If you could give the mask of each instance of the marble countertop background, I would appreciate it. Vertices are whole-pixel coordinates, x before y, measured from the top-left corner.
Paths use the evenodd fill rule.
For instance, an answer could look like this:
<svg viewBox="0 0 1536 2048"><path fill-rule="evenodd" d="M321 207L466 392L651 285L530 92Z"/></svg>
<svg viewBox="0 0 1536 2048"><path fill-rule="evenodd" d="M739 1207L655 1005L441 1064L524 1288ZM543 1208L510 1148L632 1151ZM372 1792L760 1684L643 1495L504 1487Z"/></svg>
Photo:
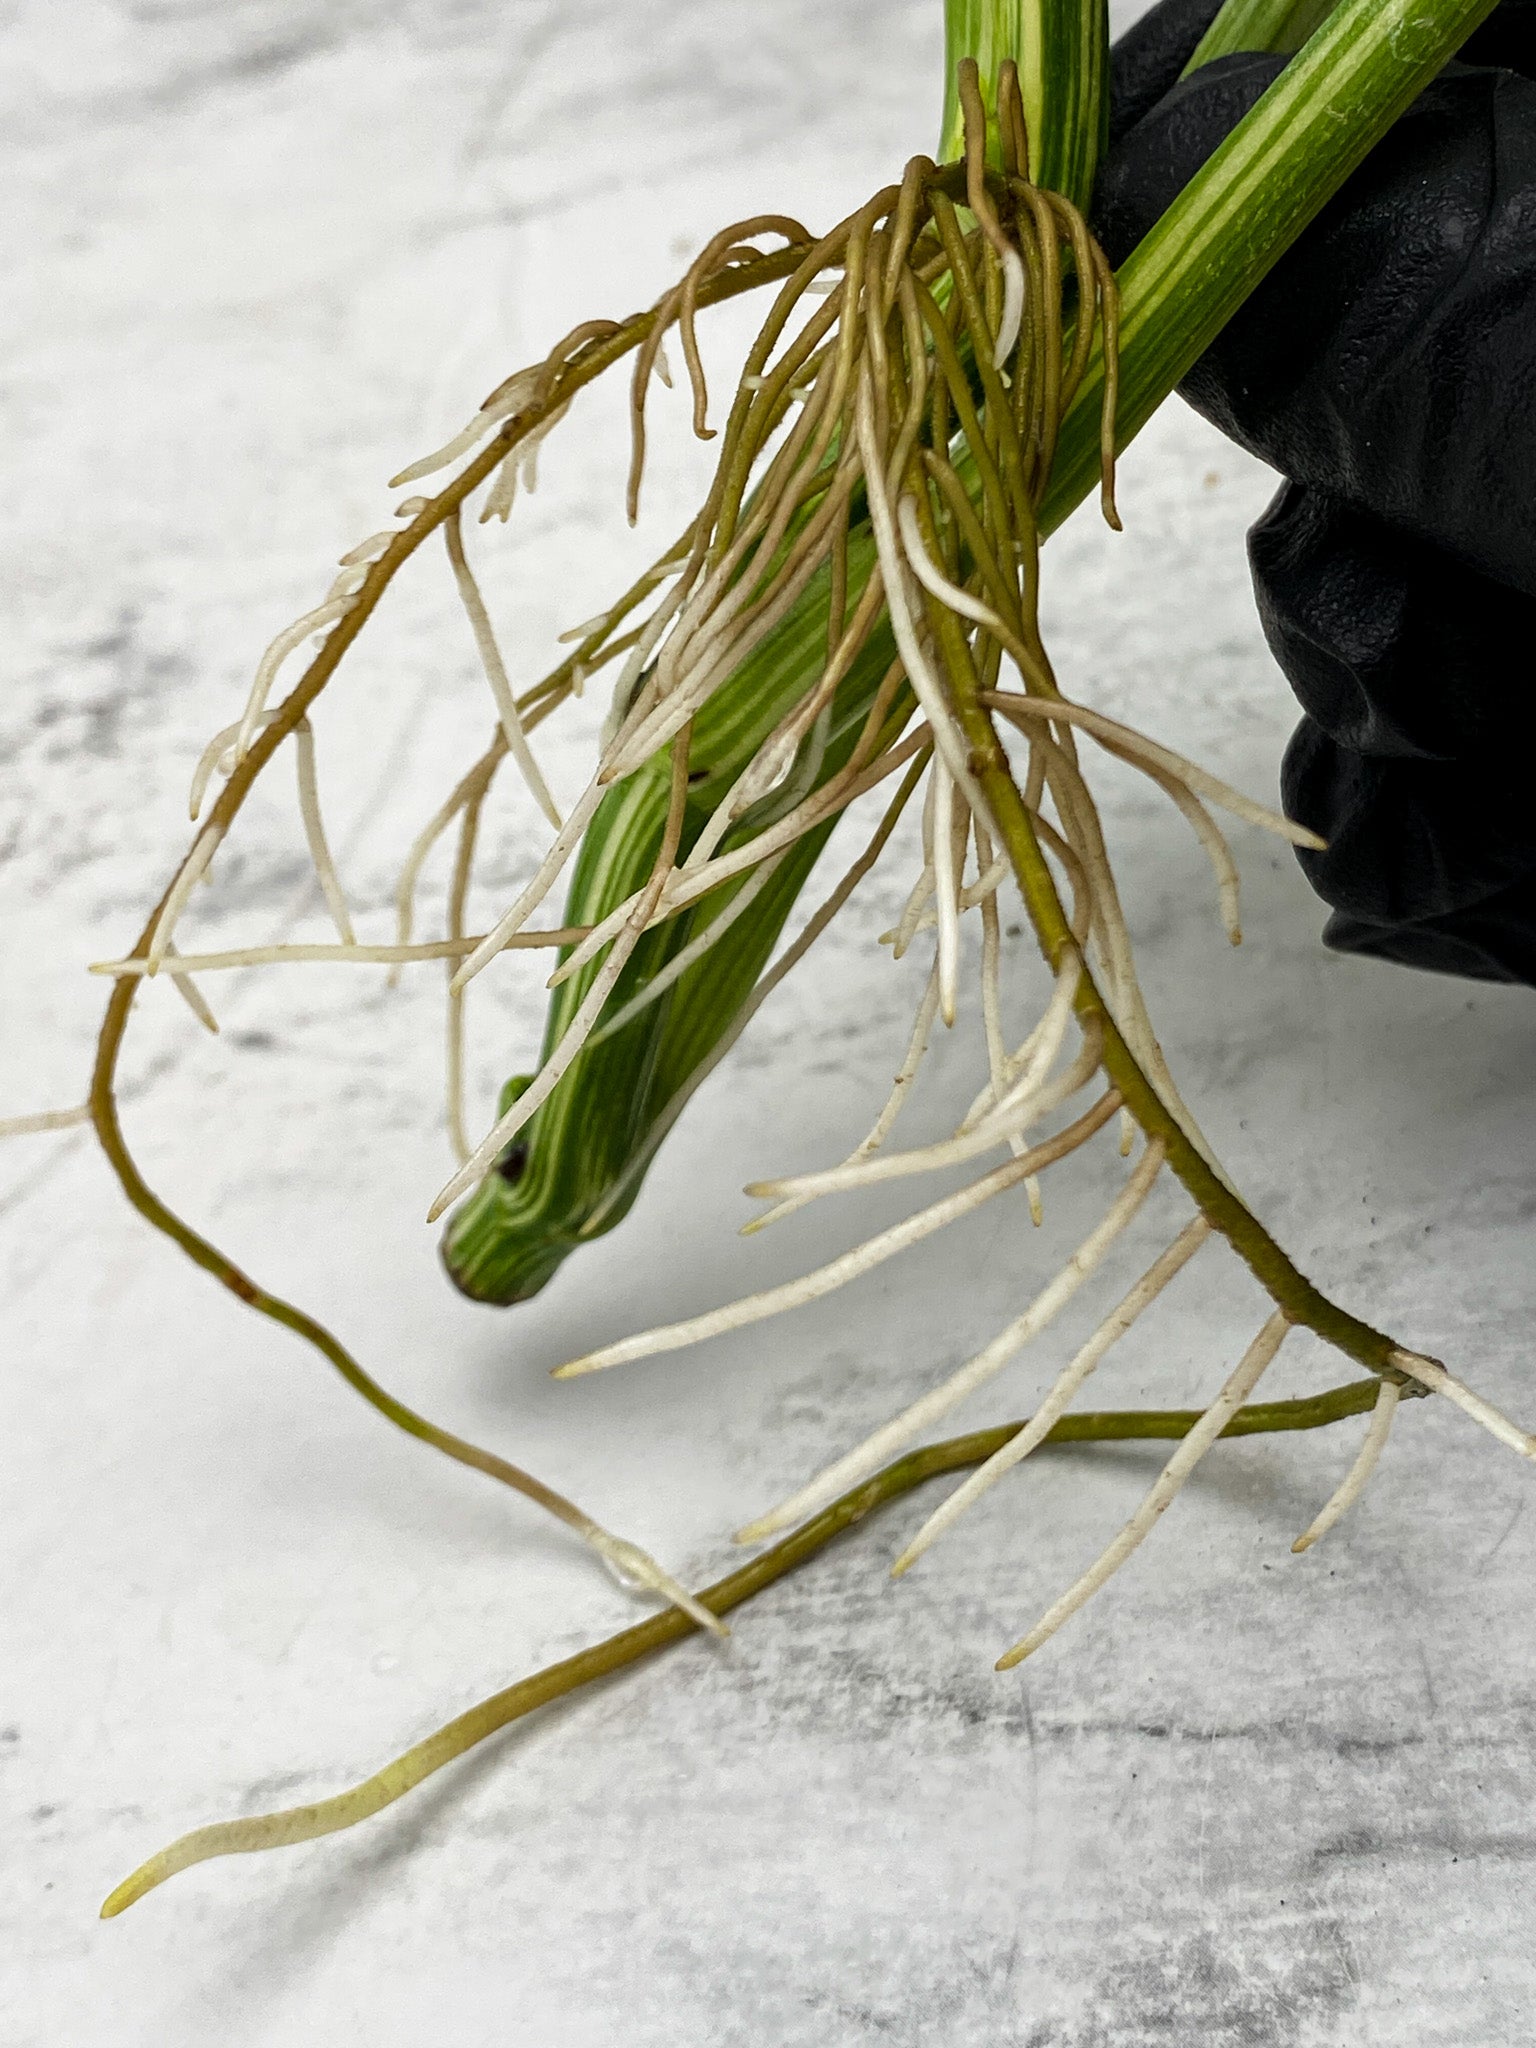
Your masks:
<svg viewBox="0 0 1536 2048"><path fill-rule="evenodd" d="M1161 1462L1153 1446L1043 1454L896 1587L884 1569L925 1508L909 1501L743 1611L728 1647L696 1641L504 1736L355 1834L199 1869L103 1926L100 1897L147 1852L194 1824L335 1791L482 1694L633 1619L637 1610L551 1523L387 1431L300 1345L252 1316L144 1230L79 1130L1 1149L0 2041L7 2048L407 2048L407 2044L824 2048L877 2042L958 2048L1501 2048L1533 2037L1534 1475L1438 1403L1412 1406L1360 1510L1304 1559L1288 1549L1350 1459L1360 1428L1221 1446L1151 1543L1045 1653L1003 1678L991 1661L1108 1540ZM767 207L833 221L935 135L938 0L71 0L0 8L4 692L0 692L0 1116L79 1101L104 988L84 967L127 946L186 841L186 779L273 631L322 595L336 555L388 517L386 478L579 317L648 303L720 222ZM746 1179L837 1157L867 1124L903 1043L916 974L874 944L906 886L893 869L775 1000L671 1141L634 1216L519 1312L478 1311L446 1288L422 1214L448 1163L438 1101L441 982L318 968L209 980L223 1035L207 1039L163 986L142 1001L124 1078L128 1128L154 1180L252 1271L327 1318L385 1382L450 1426L507 1450L700 1582L724 1567L728 1531L984 1341L1073 1243L1116 1170L1108 1158L1053 1189L1044 1230L991 1208L875 1281L718 1344L561 1387L545 1369L592 1342L789 1275L899 1211L871 1196L742 1241ZM1199 848L1144 784L1099 780L1154 1011L1177 1074L1252 1203L1320 1282L1533 1418L1536 1013L1531 998L1326 956L1319 909L1286 852L1241 829L1248 943L1225 946ZM1269 796L1293 710L1254 620L1241 542L1273 479L1172 404L1125 461L1120 539L1083 514L1048 551L1048 628L1068 686ZM367 934L385 937L398 855L490 722L441 562L411 572L316 716L336 854ZM541 488L480 556L516 678L530 680L639 557L620 515L619 400L593 397L548 447ZM1259 1318L1253 1284L1213 1254L1101 1373L1105 1406L1208 1399ZM245 817L195 927L213 945L325 933L284 782ZM539 977L506 962L474 1001L475 1113L534 1043ZM660 394L649 534L676 525L709 460ZM1026 1413L1093 1312L1087 1303L956 1425ZM508 796L488 836L482 908L526 873L536 822ZM912 1129L936 1133L971 1091L976 1031L956 1029ZM547 754L560 793L577 787L601 707L584 704ZM1282 1391L1350 1376L1298 1341ZM1121 1285L1178 1208L1167 1192L1115 1269Z"/></svg>

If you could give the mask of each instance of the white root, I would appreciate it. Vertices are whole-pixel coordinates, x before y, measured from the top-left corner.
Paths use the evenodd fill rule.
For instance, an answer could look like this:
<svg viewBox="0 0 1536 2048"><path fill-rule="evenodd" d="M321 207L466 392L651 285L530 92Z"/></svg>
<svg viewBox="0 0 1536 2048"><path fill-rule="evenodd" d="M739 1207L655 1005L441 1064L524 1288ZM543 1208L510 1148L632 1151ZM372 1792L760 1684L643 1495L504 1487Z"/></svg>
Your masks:
<svg viewBox="0 0 1536 2048"><path fill-rule="evenodd" d="M617 1537L594 1523L582 1530L587 1540L602 1558L617 1582L627 1590L643 1588L657 1593L719 1639L727 1639L731 1632L722 1619L707 1608L648 1553L628 1540Z"/></svg>
<svg viewBox="0 0 1536 2048"><path fill-rule="evenodd" d="M1131 765L1158 769L1184 783L1192 792L1236 816L1301 848L1323 851L1326 843L1308 828L1242 794L1194 762L1103 713L1064 698L1029 696L1010 691L989 693L987 701L1015 721L1035 719L1078 726Z"/></svg>
<svg viewBox="0 0 1536 2048"><path fill-rule="evenodd" d="M993 1485L1044 1442L1081 1387L1106 1354L1128 1332L1211 1235L1211 1227L1201 1215L1194 1218L1105 1319L1063 1369L1028 1422L948 1496L917 1533L892 1566L892 1577L899 1577Z"/></svg>
<svg viewBox="0 0 1536 2048"><path fill-rule="evenodd" d="M1060 1312L1081 1287L1140 1208L1164 1163L1161 1144L1152 1144L1103 1219L1023 1313L975 1357L817 1475L789 1498L736 1533L737 1543L755 1543L820 1508L875 1471L920 1432L935 1423L993 1377ZM1038 1161L1034 1151L996 1171L1022 1179L1019 1169L1028 1160L1031 1172ZM1106 1119L1118 1102L1112 1095L1104 1112Z"/></svg>
<svg viewBox="0 0 1536 2048"><path fill-rule="evenodd" d="M371 534L339 558L339 565L343 568L350 568L373 562L399 537L394 529L384 529Z"/></svg>
<svg viewBox="0 0 1536 2048"><path fill-rule="evenodd" d="M1136 764L1161 788L1190 825L1208 859L1217 883L1221 921L1230 943L1235 946L1242 943L1239 872L1224 834L1208 810L1182 780L1145 761ZM1124 757L1121 749L1113 746L1110 750Z"/></svg>
<svg viewBox="0 0 1536 2048"><path fill-rule="evenodd" d="M531 495L537 490L537 465L539 449L544 439L568 412L571 401L567 400L551 412L548 417L513 446L501 463L480 515L481 525L496 517L505 523L510 516L519 486Z"/></svg>
<svg viewBox="0 0 1536 2048"><path fill-rule="evenodd" d="M657 686L660 697L628 734L618 735L600 771L604 782L623 778L664 745L787 615L819 567L819 554L808 548L798 566L740 625L717 624L721 606L687 671L677 670L674 682L668 672L666 655L658 665Z"/></svg>
<svg viewBox="0 0 1536 2048"><path fill-rule="evenodd" d="M347 947L355 946L356 940L346 899L329 848L320 807L313 730L307 717L299 720L294 730L298 793L302 821L312 861L341 943Z"/></svg>
<svg viewBox="0 0 1536 2048"><path fill-rule="evenodd" d="M627 928L619 935L564 1034L528 1089L517 1099L438 1194L428 1212L427 1223L435 1222L448 1207L483 1177L503 1149L554 1090L583 1047L609 994L638 942L646 920L646 905L642 905ZM456 975L449 992L457 995L463 985Z"/></svg>
<svg viewBox="0 0 1536 2048"><path fill-rule="evenodd" d="M200 1024L212 1035L219 1035L219 1026L214 1013L189 975L181 972L171 972L171 978L177 991ZM179 960L174 946L167 949L167 962Z"/></svg>
<svg viewBox="0 0 1536 2048"><path fill-rule="evenodd" d="M924 863L910 892L897 925L880 936L880 944L891 944L893 960L900 961L921 929L933 927L937 922L936 913L926 908L935 895L936 881L931 855L931 816L934 781L930 778L928 805L925 812L925 838L928 842Z"/></svg>
<svg viewBox="0 0 1536 2048"><path fill-rule="evenodd" d="M909 1094L927 1050L938 1009L938 973L936 960L919 1002L909 1041L889 1094L874 1124L841 1166L846 1170L869 1158L883 1145ZM805 1206L815 1196L796 1192L775 1201L775 1207L742 1225L740 1235L751 1235ZM775 1183L753 1183L744 1192L761 1195L769 1185L788 1187L788 1180Z"/></svg>
<svg viewBox="0 0 1536 2048"><path fill-rule="evenodd" d="M343 945L351 948L356 942L345 898L326 839L319 802L312 728L307 718L301 718L294 729L299 806L307 843L320 885ZM190 787L189 812L194 822L200 813L209 783L215 771L227 774L235 764L235 751L242 726L233 723L214 735L199 758ZM263 728L271 724L278 714L266 710L256 723ZM202 1021L208 1022L205 1005L196 1011Z"/></svg>
<svg viewBox="0 0 1536 2048"><path fill-rule="evenodd" d="M961 895L961 907L967 910L991 904L1000 889L1012 875L1011 863L1005 858L1001 857L987 863L974 881L967 885Z"/></svg>
<svg viewBox="0 0 1536 2048"><path fill-rule="evenodd" d="M982 892L975 900L980 904L983 929L980 978L984 1036L988 1065L987 1096L995 1102L1007 1087L1009 1064L1002 1028L1000 976L1001 926L996 894L1007 868L1007 862L992 863L990 841L979 819L975 823L978 877L973 888ZM1043 1194L1038 1176L1032 1176L1026 1183L1025 1192L1032 1224L1039 1229L1044 1219ZM1008 1142L1016 1154L1024 1148L1023 1133L1014 1132ZM1077 955L1072 955L1070 963L1076 975ZM968 892L962 892L962 908L967 907ZM989 875L995 874L997 879L987 886Z"/></svg>
<svg viewBox="0 0 1536 2048"><path fill-rule="evenodd" d="M933 869L938 932L937 953L939 971L940 1015L947 1029L954 1025L957 1007L960 932L958 897L958 868L955 843L958 831L964 828L962 807L957 803L955 785L941 757L936 757L932 769L934 796L933 823Z"/></svg>
<svg viewBox="0 0 1536 2048"><path fill-rule="evenodd" d="M1004 285L1004 303L993 356L994 368L1001 369L1017 343L1025 300L1026 275L1020 254L1009 245L1001 251Z"/></svg>
<svg viewBox="0 0 1536 2048"><path fill-rule="evenodd" d="M682 575L654 610L628 654L614 684L612 698L600 739L599 781L603 780L603 770L629 735L637 713L644 715L637 686L664 632L687 597L689 585L687 576Z"/></svg>
<svg viewBox="0 0 1536 2048"><path fill-rule="evenodd" d="M1536 1437L1520 1428L1495 1407L1450 1373L1438 1361L1402 1348L1395 1348L1389 1355L1389 1363L1410 1377L1445 1397L1505 1445L1528 1459L1536 1459Z"/></svg>
<svg viewBox="0 0 1536 2048"><path fill-rule="evenodd" d="M995 892L981 896L982 936L980 971L981 1009L988 1070L988 1091L993 1102L1000 1097L1008 1085L1008 1056L1003 1034L1000 979L1001 931ZM984 879L991 859L991 844L983 825L976 820L975 831L978 879Z"/></svg>
<svg viewBox="0 0 1536 2048"><path fill-rule="evenodd" d="M915 785L917 763L913 764L867 845L793 941L758 981L717 1043L667 1105L652 1136L660 1144L689 1101L729 1053L762 1005L817 941L877 861ZM746 1235L756 1226L748 1223L742 1230ZM757 1223L771 1220L776 1211Z"/></svg>
<svg viewBox="0 0 1536 2048"><path fill-rule="evenodd" d="M456 514L444 522L444 532L455 581L495 703L499 723L509 750L535 802L558 834L563 822L526 735L487 608L463 546L461 523Z"/></svg>
<svg viewBox="0 0 1536 2048"><path fill-rule="evenodd" d="M699 1343L820 1299L966 1215L1017 1184L1025 1175L1020 1161L1010 1160L965 1188L914 1214L806 1275L693 1318L644 1331L571 1360L555 1369L556 1378L571 1378Z"/></svg>
<svg viewBox="0 0 1536 2048"><path fill-rule="evenodd" d="M1042 1044L1047 1038L1056 1037L1058 1046L1062 1032L1059 1021L1071 1008L1082 973L1082 956L1074 950L1064 957L1050 999L1036 1024L1019 1047L1002 1060L1002 1085L1004 1092L1013 1087L1035 1060ZM975 1097L959 1127L960 1134L970 1131L976 1123L990 1112L1001 1097L990 1073L988 1081ZM1085 1032L1098 1027L1085 1023Z"/></svg>
<svg viewBox="0 0 1536 2048"><path fill-rule="evenodd" d="M474 448L490 430L536 397L544 366L540 365L516 374L502 385L461 431L435 451L411 464L390 479L389 488L395 489L434 473ZM425 509L417 500L407 500L414 510ZM406 516L403 506L399 516Z"/></svg>
<svg viewBox="0 0 1536 2048"><path fill-rule="evenodd" d="M901 499L896 509L897 522L907 560L919 582L952 612L995 631L1000 638L1004 630L995 612L982 601L947 579L927 554L918 523L915 500L908 494Z"/></svg>
<svg viewBox="0 0 1536 2048"><path fill-rule="evenodd" d="M233 748L241 726L239 720L223 728L211 739L200 757L194 772L189 795L189 817L195 823L200 813L208 786L215 771L227 775L235 764ZM257 725L263 728L273 722L278 714L268 711L261 715Z"/></svg>
<svg viewBox="0 0 1536 2048"><path fill-rule="evenodd" d="M1095 807L1078 768L1065 748L1040 740L1041 755L1076 858L1084 874L1088 899L1106 971L1105 1000L1130 1048L1162 1102L1223 1184L1231 1187L1223 1169L1176 1086L1151 1023L1136 973L1133 954ZM1061 709L1061 700L1053 699L1052 709Z"/></svg>
<svg viewBox="0 0 1536 2048"><path fill-rule="evenodd" d="M936 747L977 816L988 819L987 807L969 767L969 750L920 642L906 589L906 557L898 538L884 475L884 463L877 432L869 368L866 362L861 374L856 414L858 440L863 461L869 507L893 633L910 682L932 730Z"/></svg>
<svg viewBox="0 0 1536 2048"><path fill-rule="evenodd" d="M1292 1325L1282 1311L1276 1311L1267 1321L1216 1398L1185 1437L1130 1520L1093 1565L1051 1607L1036 1626L996 1660L998 1670L1011 1669L1034 1652L1092 1597L1143 1541L1251 1393L1274 1358Z"/></svg>
<svg viewBox="0 0 1536 2048"><path fill-rule="evenodd" d="M243 759L261 722L270 688L284 660L311 634L340 620L354 603L354 596L331 597L295 621L272 640L261 658L236 735L235 744L236 761Z"/></svg>
<svg viewBox="0 0 1536 2048"><path fill-rule="evenodd" d="M623 900L599 923L591 927L579 946L551 972L546 983L547 988L556 989L583 970L625 926L646 894L643 886ZM658 905L658 910L670 916L663 905Z"/></svg>
<svg viewBox="0 0 1536 2048"><path fill-rule="evenodd" d="M91 1121L91 1109L88 1103L67 1109L31 1113L0 1119L0 1139L40 1134L74 1127Z"/></svg>
<svg viewBox="0 0 1536 2048"><path fill-rule="evenodd" d="M155 925L145 961L145 972L150 975L157 973L170 947L178 921L198 880L207 869L225 833L224 825L209 823L199 832L172 885Z"/></svg>
<svg viewBox="0 0 1536 2048"><path fill-rule="evenodd" d="M594 1045L616 1034L678 982L706 952L712 949L769 884L781 863L783 855L765 862L701 932L695 936L627 1003L592 1034Z"/></svg>
<svg viewBox="0 0 1536 2048"><path fill-rule="evenodd" d="M673 872L652 912L652 923L661 923L709 895L723 883L756 867L796 843L827 817L836 814L907 763L928 744L924 730L917 731L879 757L853 782L822 790L749 841L696 869L684 865ZM638 901L638 891L587 933L582 954L562 963L550 980L556 987L593 956Z"/></svg>
<svg viewBox="0 0 1536 2048"><path fill-rule="evenodd" d="M748 1191L762 1198L769 1189L797 1202L860 1189L868 1185L965 1164L1001 1144L1009 1144L1017 1156L1023 1156L1022 1134L1081 1091L1101 1069L1101 1048L1095 1040L1089 1040L1062 1074L1026 1091L1022 1087L984 1121L930 1145L850 1163L782 1183L753 1183Z"/></svg>
<svg viewBox="0 0 1536 2048"><path fill-rule="evenodd" d="M479 934L464 937L400 945L378 945L315 943L292 943L176 956L178 968L185 973L202 973L268 965L319 964L399 965L460 959L483 942ZM584 934L584 927L564 927L520 932L506 941L507 949L558 949L569 945ZM88 972L119 978L144 977L153 971L142 957L91 963Z"/></svg>
<svg viewBox="0 0 1536 2048"><path fill-rule="evenodd" d="M423 827L413 842L396 883L395 896L398 945L405 947L411 940L414 923L415 897L422 868L442 835L471 798L465 777L460 782ZM505 737L499 729L491 750L505 745ZM494 774L495 762L486 761L487 776ZM397 985L398 975L389 976L390 986Z"/></svg>
<svg viewBox="0 0 1536 2048"><path fill-rule="evenodd" d="M189 817L194 823L198 819L207 788L215 771L229 752L232 743L240 728L237 721L216 733L206 746L194 770L189 796Z"/></svg>
<svg viewBox="0 0 1536 2048"><path fill-rule="evenodd" d="M547 896L574 853L605 792L595 781L578 801L531 881L496 925L473 950L455 975L453 987L458 994L506 945Z"/></svg>
<svg viewBox="0 0 1536 2048"><path fill-rule="evenodd" d="M617 622L617 617L624 607L622 602L557 635L557 644L571 645L594 639L605 639ZM686 553L656 564L632 586L628 601L636 604L648 592L681 573L688 565L690 557Z"/></svg>
<svg viewBox="0 0 1536 2048"><path fill-rule="evenodd" d="M466 998L451 991L447 995L444 1026L444 1113L450 1149L455 1160L461 1165L468 1160L472 1150L465 1119L464 1087Z"/></svg>
<svg viewBox="0 0 1536 2048"><path fill-rule="evenodd" d="M807 1201L893 1179L960 1165L1015 1137L1081 1089L1100 1068L1099 1046L1090 1043L1055 1083L1046 1080L1071 1018L1070 985L1063 975L1052 1000L1051 1031L1041 1037L1026 1068L995 1105L948 1138L903 1152L855 1155L840 1165L799 1175L747 1184L746 1193L760 1199ZM1065 1002L1057 1002L1064 985L1069 990Z"/></svg>
<svg viewBox="0 0 1536 2048"><path fill-rule="evenodd" d="M1293 1553L1304 1553L1326 1534L1361 1496L1385 1447L1401 1395L1401 1389L1395 1381L1382 1379L1365 1436L1346 1476L1309 1526L1291 1545Z"/></svg>

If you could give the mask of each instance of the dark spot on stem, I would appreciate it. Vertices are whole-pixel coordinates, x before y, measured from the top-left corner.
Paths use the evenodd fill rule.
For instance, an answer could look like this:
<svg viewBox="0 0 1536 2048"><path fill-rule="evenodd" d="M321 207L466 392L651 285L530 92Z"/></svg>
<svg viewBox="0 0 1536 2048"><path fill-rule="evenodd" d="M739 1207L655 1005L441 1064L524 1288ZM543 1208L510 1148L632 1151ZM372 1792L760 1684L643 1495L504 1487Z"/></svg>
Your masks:
<svg viewBox="0 0 1536 2048"><path fill-rule="evenodd" d="M519 1140L508 1146L497 1161L496 1171L507 1184L514 1186L521 1180L528 1164L528 1146L526 1141Z"/></svg>

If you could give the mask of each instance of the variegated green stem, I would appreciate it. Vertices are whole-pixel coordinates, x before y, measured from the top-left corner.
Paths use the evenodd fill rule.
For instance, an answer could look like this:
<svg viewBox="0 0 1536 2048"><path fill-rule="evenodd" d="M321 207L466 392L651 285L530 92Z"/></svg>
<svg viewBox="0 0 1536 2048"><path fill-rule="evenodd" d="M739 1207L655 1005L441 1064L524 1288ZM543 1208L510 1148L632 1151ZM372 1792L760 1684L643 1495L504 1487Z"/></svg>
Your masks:
<svg viewBox="0 0 1536 2048"><path fill-rule="evenodd" d="M1345 0L1321 34L1286 70L1163 216L1120 272L1121 333L1117 445L1125 445L1355 165L1494 3L1488 0ZM738 973L704 955L670 994L670 1006L581 1057L527 1130L528 1178L514 1187L492 1173L449 1223L444 1258L465 1290L491 1300L519 1299L546 1277L576 1243L617 1221L632 1200L653 1147L649 1137L699 1057L722 1038L744 998L751 957L766 958L790 905L778 887L732 931ZM827 639L828 579L823 575L722 689L699 723L720 722L720 763L742 763L819 670ZM632 793L615 792L594 821L567 908L568 924L596 923L648 873L664 799L660 782L641 771ZM1097 339L1089 369L1065 420L1039 528L1048 535L1099 483L1104 357ZM839 695L839 720L856 721L895 649L883 621ZM1018 49L1007 41L1022 17L1016 0L988 7L974 0L970 34L993 67ZM850 539L847 603L855 603L873 558L866 525ZM552 1034L581 990L568 984L550 1011ZM626 1057L647 1077L642 1093L628 1092L619 1070Z"/></svg>
<svg viewBox="0 0 1536 2048"><path fill-rule="evenodd" d="M1123 447L1136 434L1269 270L1402 112L1495 5L1495 0L1344 0L1179 195L1118 272L1121 300L1118 444ZM1057 526L1096 485L1105 364L1097 341L1092 361L1062 430L1041 529Z"/></svg>
<svg viewBox="0 0 1536 2048"><path fill-rule="evenodd" d="M994 106L1001 65L1011 58L1019 72L1030 150L1030 176L1037 185L1059 192L1085 212L1108 131L1108 0L945 0L945 95L939 161L957 160L963 153L963 123L956 82L959 62L967 56L977 60L983 103ZM996 135L991 138L991 162L998 163Z"/></svg>
<svg viewBox="0 0 1536 2048"><path fill-rule="evenodd" d="M1287 54L1298 49L1336 7L1339 0L1227 0L1191 55L1184 76L1227 55L1248 52Z"/></svg>

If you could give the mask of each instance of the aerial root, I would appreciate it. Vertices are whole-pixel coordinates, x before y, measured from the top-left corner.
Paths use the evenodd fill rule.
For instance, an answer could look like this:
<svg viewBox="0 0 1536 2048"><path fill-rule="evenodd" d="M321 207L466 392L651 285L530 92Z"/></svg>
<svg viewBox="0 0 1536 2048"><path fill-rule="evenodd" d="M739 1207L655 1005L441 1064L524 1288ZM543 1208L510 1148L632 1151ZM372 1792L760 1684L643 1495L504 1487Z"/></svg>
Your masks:
<svg viewBox="0 0 1536 2048"><path fill-rule="evenodd" d="M528 1714L692 1635L696 1623L690 1615L671 1608L493 1693L405 1751L376 1774L335 1797L276 1813L257 1815L195 1829L143 1863L110 1893L101 1910L104 1918L114 1917L175 1874L213 1858L302 1844L358 1824L394 1802L498 1732ZM899 1499L927 1479L983 1460L1019 1429L1015 1422L940 1443L910 1454L785 1538L698 1594L699 1605L718 1618L798 1567L882 1505ZM1246 1408L1234 1416L1229 1434L1319 1428L1366 1409L1374 1395L1373 1382L1356 1382L1319 1397ZM1178 1437L1200 1419L1192 1411L1112 1412L1067 1416L1054 1433L1056 1443Z"/></svg>

